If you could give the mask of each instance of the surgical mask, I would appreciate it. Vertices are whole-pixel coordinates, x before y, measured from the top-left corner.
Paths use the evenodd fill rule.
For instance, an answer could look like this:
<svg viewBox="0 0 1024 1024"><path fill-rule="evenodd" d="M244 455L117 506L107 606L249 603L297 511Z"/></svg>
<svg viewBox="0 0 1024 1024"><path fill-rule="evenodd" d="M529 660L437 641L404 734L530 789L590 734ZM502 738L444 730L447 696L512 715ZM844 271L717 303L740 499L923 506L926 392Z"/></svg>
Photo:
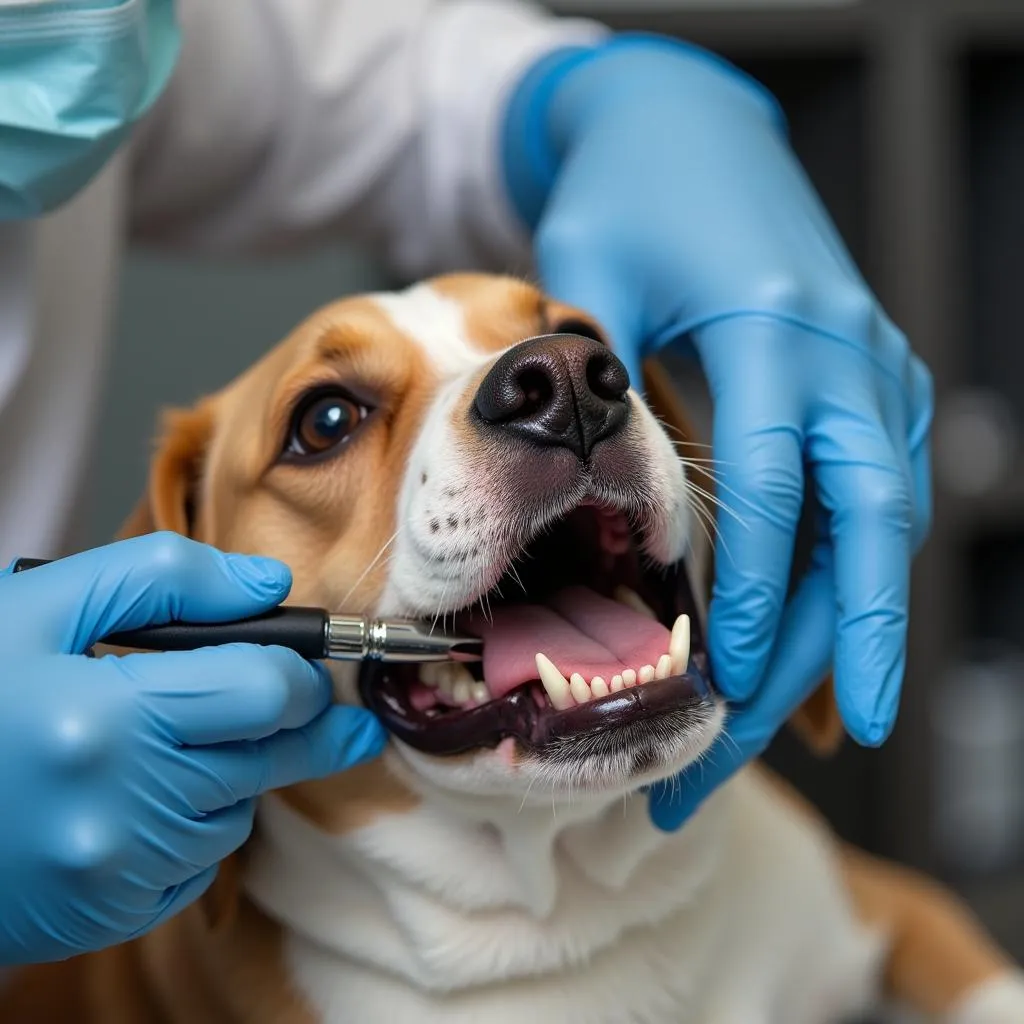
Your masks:
<svg viewBox="0 0 1024 1024"><path fill-rule="evenodd" d="M148 109L166 85L178 55L180 40L171 0L0 0L0 221L35 217L57 207L87 184L122 143L130 126Z"/></svg>

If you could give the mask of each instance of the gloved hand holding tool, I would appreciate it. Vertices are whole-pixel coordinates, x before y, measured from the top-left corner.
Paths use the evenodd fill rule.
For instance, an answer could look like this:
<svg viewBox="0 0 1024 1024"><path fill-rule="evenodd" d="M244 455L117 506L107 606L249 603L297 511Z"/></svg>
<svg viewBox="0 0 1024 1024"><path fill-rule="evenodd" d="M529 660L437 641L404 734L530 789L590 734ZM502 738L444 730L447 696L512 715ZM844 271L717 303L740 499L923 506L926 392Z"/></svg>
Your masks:
<svg viewBox="0 0 1024 1024"><path fill-rule="evenodd" d="M504 133L505 170L514 205L531 229L543 285L556 297L588 310L604 325L637 383L641 360L669 343L686 341L702 364L715 403L714 440L718 496L732 511L718 514L717 572L709 623L711 660L720 689L735 703L728 738L679 785L656 787L650 807L656 825L675 829L712 788L761 750L834 662L836 693L845 724L860 743L880 744L893 726L903 674L911 556L927 533L930 516L928 432L933 408L930 376L864 283L788 144L783 117L771 94L727 63L697 48L656 37L626 35L598 47L557 51L536 65L513 94ZM796 529L806 486L814 488L827 514L811 569L788 607L784 607Z"/></svg>
<svg viewBox="0 0 1024 1024"><path fill-rule="evenodd" d="M0 576L0 723L0 813L5 837L0 849L0 964L57 959L120 942L151 929L195 899L213 881L218 863L249 837L256 795L299 780L332 774L378 755L385 737L375 719L362 709L331 705L331 682L324 669L283 648L237 644L192 651L90 659L84 653L104 635L172 621L219 622L267 612L287 595L291 581L287 567L268 559L227 554L172 534L155 534L100 548L27 572Z"/></svg>

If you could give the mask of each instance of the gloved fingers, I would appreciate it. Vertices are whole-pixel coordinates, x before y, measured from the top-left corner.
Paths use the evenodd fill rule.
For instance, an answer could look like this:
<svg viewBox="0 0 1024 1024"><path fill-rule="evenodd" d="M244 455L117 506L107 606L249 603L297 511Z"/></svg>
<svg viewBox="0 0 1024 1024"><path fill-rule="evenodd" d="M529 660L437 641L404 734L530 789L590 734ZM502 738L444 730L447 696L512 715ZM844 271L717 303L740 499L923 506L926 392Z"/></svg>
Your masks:
<svg viewBox="0 0 1024 1024"><path fill-rule="evenodd" d="M656 784L651 789L648 797L649 815L655 827L665 832L673 832L679 829L717 788L729 779L745 762L742 754L729 741L719 738L708 752L697 762L689 766L681 773Z"/></svg>
<svg viewBox="0 0 1024 1024"><path fill-rule="evenodd" d="M126 941L137 938L155 929L181 912L201 897L212 885L217 875L219 864L214 864L179 884L170 887L162 893L157 903L155 916L143 926L124 937Z"/></svg>
<svg viewBox="0 0 1024 1024"><path fill-rule="evenodd" d="M127 655L117 660L119 669L131 679L144 698L146 711L154 717L171 741L191 746L264 738L282 729L295 729L309 723L327 707L332 697L332 683L325 669L284 648L233 644L193 651Z"/></svg>
<svg viewBox="0 0 1024 1024"><path fill-rule="evenodd" d="M930 532L932 517L932 490L929 440L934 408L934 395L931 375L919 359L911 357L911 390L908 446L911 465L911 476L913 499L913 525L911 541L913 552L917 552Z"/></svg>
<svg viewBox="0 0 1024 1024"><path fill-rule="evenodd" d="M850 733L861 743L876 745L885 740L894 722L904 672L913 525L911 468L902 437L890 438L871 403L859 404L857 380L850 379L841 412L832 411L810 427L808 448L821 504L829 512L829 527L835 552L836 603L839 609L834 678L839 709Z"/></svg>
<svg viewBox="0 0 1024 1024"><path fill-rule="evenodd" d="M194 819L179 818L176 827L176 841L173 849L168 848L167 856L177 858L177 864L168 864L165 874L171 884L183 884L196 875L227 858L244 844L252 832L256 803L252 800L245 800Z"/></svg>
<svg viewBox="0 0 1024 1024"><path fill-rule="evenodd" d="M126 540L75 555L4 580L0 600L7 594L20 613L16 640L23 649L27 641L51 652L82 653L109 633L179 620L199 622L225 621L257 614L275 606L288 594L292 574L282 563L261 557L227 554L173 533L163 532Z"/></svg>
<svg viewBox="0 0 1024 1024"><path fill-rule="evenodd" d="M802 396L795 389L793 367L779 356L779 335L792 329L787 324L767 318L749 317L720 321L702 328L695 338L714 398L714 467L716 474L717 523L716 576L709 622L709 645L717 683L727 698L748 700L760 683L772 652L787 593L794 544L802 507L804 486L802 416ZM737 358L744 362L743 373L735 372Z"/></svg>
<svg viewBox="0 0 1024 1024"><path fill-rule="evenodd" d="M197 811L207 813L240 800L247 800L267 791L284 787L301 781L328 776L373 759L380 755L386 743L386 734L373 715L361 708L333 705L304 727L284 731L255 742L225 744L189 750L189 759L201 776L202 802Z"/></svg>
<svg viewBox="0 0 1024 1024"><path fill-rule="evenodd" d="M613 350L626 367L632 387L643 392L641 343L643 326L642 291L632 288L619 267L600 255L601 249L584 229L575 229L561 223L546 225L543 221L535 240L536 257L541 282L547 294L592 316L606 334Z"/></svg>
<svg viewBox="0 0 1024 1024"><path fill-rule="evenodd" d="M252 800L242 800L204 814L191 813L190 808L154 806L155 815L135 825L135 832L140 844L135 853L135 876L131 878L132 885L142 896L142 890L152 889L149 899L142 899L137 909L148 916L152 911L152 900L158 900L163 889L186 884L189 880L228 857L248 839L252 831L256 802Z"/></svg>
<svg viewBox="0 0 1024 1024"><path fill-rule="evenodd" d="M655 826L665 831L676 831L719 785L765 750L777 732L822 682L832 660L836 621L834 565L828 543L819 542L812 556L812 567L799 585L784 614L775 651L765 679L752 702L732 708L723 733L706 756L683 771L681 775L652 787L649 800L650 814Z"/></svg>

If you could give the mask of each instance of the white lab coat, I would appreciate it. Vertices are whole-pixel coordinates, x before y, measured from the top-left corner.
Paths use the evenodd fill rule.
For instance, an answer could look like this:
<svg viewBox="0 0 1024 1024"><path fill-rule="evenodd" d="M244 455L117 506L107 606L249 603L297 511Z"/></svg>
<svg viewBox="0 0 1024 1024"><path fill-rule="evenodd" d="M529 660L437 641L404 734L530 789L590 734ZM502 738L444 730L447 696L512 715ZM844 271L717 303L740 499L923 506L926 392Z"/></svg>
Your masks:
<svg viewBox="0 0 1024 1024"><path fill-rule="evenodd" d="M511 84L538 57L555 47L598 39L604 30L590 22L562 20L509 0L177 0L184 47L173 81L150 116L92 184L62 209L34 223L0 224L0 567L16 554L54 556L62 552L87 483L84 474L95 424L108 332L124 244L133 236L186 251L256 252L332 234L368 244L401 273L411 276L447 269L492 266L528 267L528 242L508 206L501 179L498 142L503 107Z"/></svg>

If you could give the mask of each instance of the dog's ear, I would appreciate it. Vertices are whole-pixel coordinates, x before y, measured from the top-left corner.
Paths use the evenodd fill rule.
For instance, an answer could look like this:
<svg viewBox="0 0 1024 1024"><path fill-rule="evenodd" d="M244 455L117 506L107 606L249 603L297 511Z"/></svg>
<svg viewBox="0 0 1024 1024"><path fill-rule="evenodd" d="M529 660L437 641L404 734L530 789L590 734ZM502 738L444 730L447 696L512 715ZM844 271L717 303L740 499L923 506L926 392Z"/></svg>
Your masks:
<svg viewBox="0 0 1024 1024"><path fill-rule="evenodd" d="M166 529L193 538L196 532L197 491L214 424L212 403L206 401L189 410L170 410L164 414L161 431L151 463L146 490L117 534L122 539ZM224 930L235 918L240 892L240 854L234 854L221 862L214 881L197 903L208 929L215 932Z"/></svg>
<svg viewBox="0 0 1024 1024"><path fill-rule="evenodd" d="M821 757L830 756L838 750L845 736L845 731L835 698L831 675L828 675L818 688L797 710L789 721L790 727L812 752ZM647 401L655 415L667 425L672 439L685 452L686 445L699 443L696 433L669 374L659 363L649 359L644 366L645 390ZM699 574L706 587L705 596L710 596L714 573L713 551L709 551ZM700 487L713 494L715 481L713 475L690 465L687 472L700 476Z"/></svg>
<svg viewBox="0 0 1024 1024"><path fill-rule="evenodd" d="M206 401L189 410L170 410L164 414L161 431L151 463L146 491L118 533L120 539L168 529L186 536L194 536L196 524L196 492L207 450L212 435L214 422L212 402Z"/></svg>
<svg viewBox="0 0 1024 1024"><path fill-rule="evenodd" d="M797 710L789 721L790 727L812 752L820 757L828 757L834 755L842 745L845 735L845 729L835 697L831 672L818 688Z"/></svg>

